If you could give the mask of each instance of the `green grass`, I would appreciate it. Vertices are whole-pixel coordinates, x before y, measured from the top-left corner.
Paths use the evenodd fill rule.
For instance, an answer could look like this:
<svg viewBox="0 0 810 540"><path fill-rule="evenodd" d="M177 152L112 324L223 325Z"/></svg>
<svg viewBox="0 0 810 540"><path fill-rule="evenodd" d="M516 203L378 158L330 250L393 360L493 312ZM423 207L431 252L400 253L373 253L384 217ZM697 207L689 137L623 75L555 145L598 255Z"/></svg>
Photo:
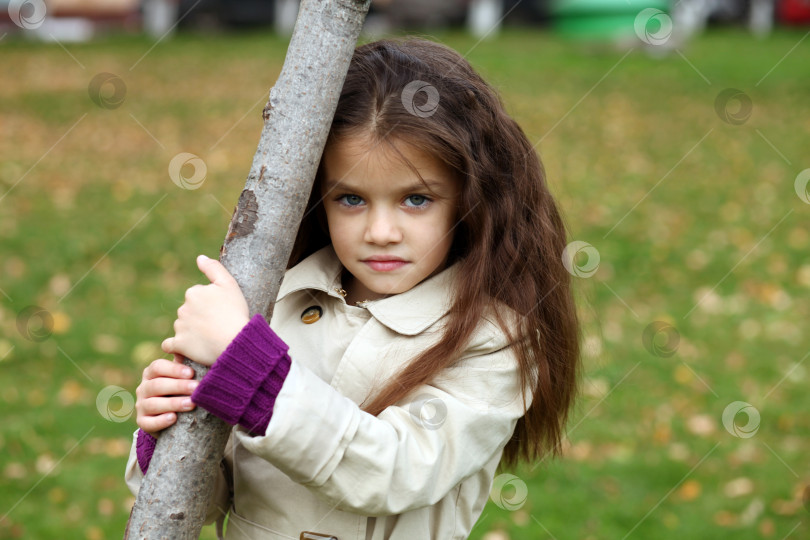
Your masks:
<svg viewBox="0 0 810 540"><path fill-rule="evenodd" d="M505 104L537 147L574 238L597 248L602 262L594 277L576 280L586 347L584 392L571 418L565 459L513 471L528 488L528 499L511 512L489 502L472 539L598 539L806 538L810 524L800 495L810 477L807 377L808 259L807 205L796 196L793 180L808 166L810 57L803 32L783 30L760 42L739 31L713 31L665 58L569 41L535 30L512 30L484 43L454 31L430 35L463 53L502 93ZM158 344L168 335L186 287L201 281L193 256L217 253L258 142L264 99L283 62L287 41L268 34L212 35L183 34L155 45L144 37L116 36L85 44L58 46L4 38L0 77L0 374L0 538L114 538L122 536L132 499L121 478L134 422L106 421L96 408L96 395L111 384L133 393L145 362L159 356ZM194 152L207 163L207 178L200 189L188 192L175 187L167 173L168 162L179 152ZM758 432L748 440L731 436L722 425L723 410L734 400L752 403L762 415ZM101 71L118 75L127 84L126 100L118 109L100 109L88 97L88 83ZM42 306L56 317L53 336L41 342L27 341L17 329L17 316L28 305ZM753 102L752 116L742 125L724 124L715 112L715 99L726 87L742 90ZM642 333L652 321L667 321L681 338L673 357L654 356L643 346ZM729 482L743 478L750 487L731 497ZM501 494L508 503L516 493L513 484Z"/></svg>

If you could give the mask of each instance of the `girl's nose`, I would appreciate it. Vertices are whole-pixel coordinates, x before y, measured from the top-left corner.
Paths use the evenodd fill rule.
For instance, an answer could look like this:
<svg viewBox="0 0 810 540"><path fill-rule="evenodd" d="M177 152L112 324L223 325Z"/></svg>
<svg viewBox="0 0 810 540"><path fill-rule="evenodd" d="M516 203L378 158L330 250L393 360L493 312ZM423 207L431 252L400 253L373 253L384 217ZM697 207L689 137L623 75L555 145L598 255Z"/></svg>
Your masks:
<svg viewBox="0 0 810 540"><path fill-rule="evenodd" d="M364 241L379 245L386 245L392 243L397 243L402 241L402 234L401 229L392 212L386 209L377 208L369 211Z"/></svg>

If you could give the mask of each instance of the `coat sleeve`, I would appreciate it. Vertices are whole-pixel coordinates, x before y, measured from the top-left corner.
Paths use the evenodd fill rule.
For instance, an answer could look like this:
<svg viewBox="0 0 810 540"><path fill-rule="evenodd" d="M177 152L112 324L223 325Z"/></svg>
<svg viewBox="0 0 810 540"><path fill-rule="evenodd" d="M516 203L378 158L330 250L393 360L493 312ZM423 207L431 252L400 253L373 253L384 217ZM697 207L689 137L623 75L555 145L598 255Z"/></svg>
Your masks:
<svg viewBox="0 0 810 540"><path fill-rule="evenodd" d="M492 339L473 354L463 358L430 385L423 385L398 404L388 407L376 417L363 411L354 403L293 358L290 372L277 398L273 415L264 435L254 436L238 426L234 432L238 444L273 464L293 480L307 487L339 509L370 516L391 515L434 504L443 498L464 479L480 470L503 450L525 408L519 387L518 368L512 348L499 344L502 340Z"/></svg>
<svg viewBox="0 0 810 540"><path fill-rule="evenodd" d="M226 445L225 454L226 458L221 462L219 471L217 475L206 512L205 525L210 524L226 515L230 507L231 495L231 481L232 475L230 462L227 458L231 453L233 436L233 432ZM137 435L137 429L133 436L133 441L125 472L125 481L131 493L137 497L144 476L138 464L136 451Z"/></svg>

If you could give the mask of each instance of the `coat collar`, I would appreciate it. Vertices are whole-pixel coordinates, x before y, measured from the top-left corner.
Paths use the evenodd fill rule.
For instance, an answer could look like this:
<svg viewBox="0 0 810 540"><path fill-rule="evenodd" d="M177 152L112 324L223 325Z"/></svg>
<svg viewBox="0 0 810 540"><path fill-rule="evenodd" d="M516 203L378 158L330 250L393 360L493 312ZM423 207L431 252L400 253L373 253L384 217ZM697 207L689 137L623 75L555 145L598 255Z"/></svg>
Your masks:
<svg viewBox="0 0 810 540"><path fill-rule="evenodd" d="M451 308L453 291L453 282L459 266L455 264L428 279L406 292L366 303L365 308L380 322L395 332L406 335L417 335L438 321ZM331 244L314 253L286 272L279 291L277 302L293 292L308 289L317 289L345 303L342 295L338 291L341 287L341 278L342 266Z"/></svg>

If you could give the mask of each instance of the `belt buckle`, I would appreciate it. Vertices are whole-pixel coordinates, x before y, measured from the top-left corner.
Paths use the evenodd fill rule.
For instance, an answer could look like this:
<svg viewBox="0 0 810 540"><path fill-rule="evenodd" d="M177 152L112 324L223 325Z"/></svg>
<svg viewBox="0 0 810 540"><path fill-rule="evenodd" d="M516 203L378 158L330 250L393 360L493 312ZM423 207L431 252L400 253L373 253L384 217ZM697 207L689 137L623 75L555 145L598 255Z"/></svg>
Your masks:
<svg viewBox="0 0 810 540"><path fill-rule="evenodd" d="M301 531L299 540L339 540L338 538L330 534L319 533L308 531Z"/></svg>

